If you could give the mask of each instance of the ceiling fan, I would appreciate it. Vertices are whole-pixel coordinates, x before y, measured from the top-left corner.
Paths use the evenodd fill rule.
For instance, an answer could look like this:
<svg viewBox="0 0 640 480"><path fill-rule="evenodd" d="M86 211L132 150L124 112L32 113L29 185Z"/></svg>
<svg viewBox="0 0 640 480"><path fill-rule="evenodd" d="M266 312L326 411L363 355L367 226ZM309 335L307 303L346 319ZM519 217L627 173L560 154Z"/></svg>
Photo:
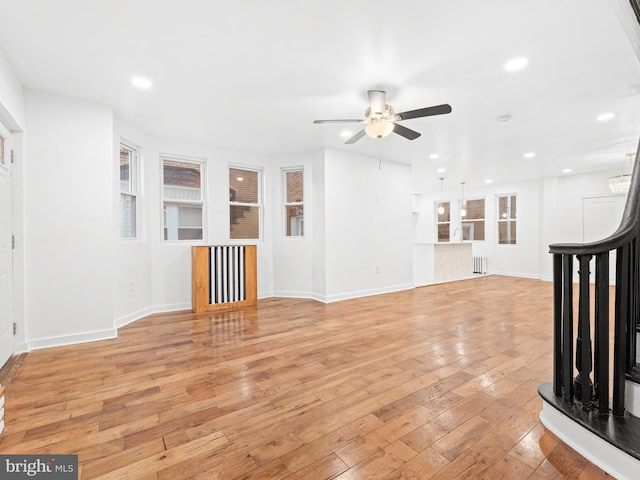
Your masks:
<svg viewBox="0 0 640 480"><path fill-rule="evenodd" d="M345 119L323 120L314 120L313 124L334 123L361 123L365 124L364 129L355 134L344 143L348 144L352 144L356 142L366 134L374 138L383 138L393 132L410 140L414 140L420 136L420 133L398 124L397 122L410 119L450 113L452 110L450 105L446 104L412 110L399 113L395 113L393 107L387 104L385 100L386 91L381 90L370 90L367 92L370 106L365 110L365 119Z"/></svg>

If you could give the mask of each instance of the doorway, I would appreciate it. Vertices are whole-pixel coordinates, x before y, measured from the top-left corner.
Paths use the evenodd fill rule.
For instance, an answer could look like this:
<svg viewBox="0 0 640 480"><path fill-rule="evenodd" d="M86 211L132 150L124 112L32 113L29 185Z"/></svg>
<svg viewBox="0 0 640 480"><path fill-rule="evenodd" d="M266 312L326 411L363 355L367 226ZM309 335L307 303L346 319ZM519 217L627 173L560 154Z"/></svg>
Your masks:
<svg viewBox="0 0 640 480"><path fill-rule="evenodd" d="M626 197L623 195L608 195L597 197L585 197L583 200L583 242L587 243L602 240L609 236L619 227L625 205ZM610 265L609 282L614 284L615 278L616 252L614 249L610 254L609 261ZM591 267L590 281L595 283L595 269L593 265Z"/></svg>
<svg viewBox="0 0 640 480"><path fill-rule="evenodd" d="M11 169L12 151L10 131L0 122L0 368L4 365L13 353L14 348L13 331L13 282L12 259L13 242L12 237L12 214L13 210Z"/></svg>

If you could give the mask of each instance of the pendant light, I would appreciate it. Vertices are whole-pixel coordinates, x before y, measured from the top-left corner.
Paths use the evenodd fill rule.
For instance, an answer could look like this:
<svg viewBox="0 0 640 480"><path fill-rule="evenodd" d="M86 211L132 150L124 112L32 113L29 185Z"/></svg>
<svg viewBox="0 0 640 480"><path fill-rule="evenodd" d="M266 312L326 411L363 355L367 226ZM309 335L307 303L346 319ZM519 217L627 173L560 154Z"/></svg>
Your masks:
<svg viewBox="0 0 640 480"><path fill-rule="evenodd" d="M441 193L440 202L437 210L439 215L443 215L445 212L445 208L443 204L443 183L444 177L440 177L439 179L441 184Z"/></svg>
<svg viewBox="0 0 640 480"><path fill-rule="evenodd" d="M464 184L467 182L461 182L462 194L462 207L460 211L460 215L463 219L465 217L467 213L466 210L466 203L464 199Z"/></svg>

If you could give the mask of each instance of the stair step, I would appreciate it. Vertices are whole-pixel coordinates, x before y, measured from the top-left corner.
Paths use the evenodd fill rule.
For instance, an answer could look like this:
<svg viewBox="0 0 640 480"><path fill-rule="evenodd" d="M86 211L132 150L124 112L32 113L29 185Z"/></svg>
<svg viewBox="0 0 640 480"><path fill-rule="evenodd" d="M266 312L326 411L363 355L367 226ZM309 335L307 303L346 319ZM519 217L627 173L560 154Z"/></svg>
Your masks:
<svg viewBox="0 0 640 480"><path fill-rule="evenodd" d="M585 411L579 403L567 403L553 393L553 389L551 383L545 383L539 387L538 391L544 401L592 433L640 461L640 418L627 414L623 417L617 417L611 414L607 415L599 415L598 410Z"/></svg>

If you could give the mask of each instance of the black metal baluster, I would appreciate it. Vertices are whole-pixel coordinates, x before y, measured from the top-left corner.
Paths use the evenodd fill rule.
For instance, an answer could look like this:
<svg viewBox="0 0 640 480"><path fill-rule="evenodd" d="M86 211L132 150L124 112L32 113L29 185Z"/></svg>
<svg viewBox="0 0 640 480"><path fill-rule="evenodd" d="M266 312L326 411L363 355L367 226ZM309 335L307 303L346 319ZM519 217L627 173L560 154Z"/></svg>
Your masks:
<svg viewBox="0 0 640 480"><path fill-rule="evenodd" d="M573 281L573 256L565 254L563 257L563 315L562 338L563 349L562 356L562 369L563 397L566 402L573 402L574 393L573 380Z"/></svg>
<svg viewBox="0 0 640 480"><path fill-rule="evenodd" d="M599 414L607 414L609 410L609 252L596 254L595 289L595 346L594 383L598 402Z"/></svg>
<svg viewBox="0 0 640 480"><path fill-rule="evenodd" d="M576 340L576 363L578 374L575 381L575 395L583 404L583 408L589 408L592 395L592 385L590 377L590 373L592 370L592 351L590 327L590 293L589 289L590 271L589 264L591 259L591 255L578 255L579 269L578 322L578 328Z"/></svg>
<svg viewBox="0 0 640 480"><path fill-rule="evenodd" d="M616 270L615 313L615 320L613 382L613 414L619 416L624 416L625 388L626 352L626 341L627 337L626 332L628 321L627 322L629 312L628 308L629 256L629 245L627 244L617 249Z"/></svg>
<svg viewBox="0 0 640 480"><path fill-rule="evenodd" d="M627 290L629 293L629 313L627 317L627 338L626 342L628 355L627 354L626 374L631 372L636 363L637 323L637 312L638 308L637 301L638 273L638 245L637 238L634 238L630 244L629 284Z"/></svg>
<svg viewBox="0 0 640 480"><path fill-rule="evenodd" d="M553 291L554 313L554 349L553 364L554 368L553 389L555 394L559 396L562 395L562 254L553 254Z"/></svg>

